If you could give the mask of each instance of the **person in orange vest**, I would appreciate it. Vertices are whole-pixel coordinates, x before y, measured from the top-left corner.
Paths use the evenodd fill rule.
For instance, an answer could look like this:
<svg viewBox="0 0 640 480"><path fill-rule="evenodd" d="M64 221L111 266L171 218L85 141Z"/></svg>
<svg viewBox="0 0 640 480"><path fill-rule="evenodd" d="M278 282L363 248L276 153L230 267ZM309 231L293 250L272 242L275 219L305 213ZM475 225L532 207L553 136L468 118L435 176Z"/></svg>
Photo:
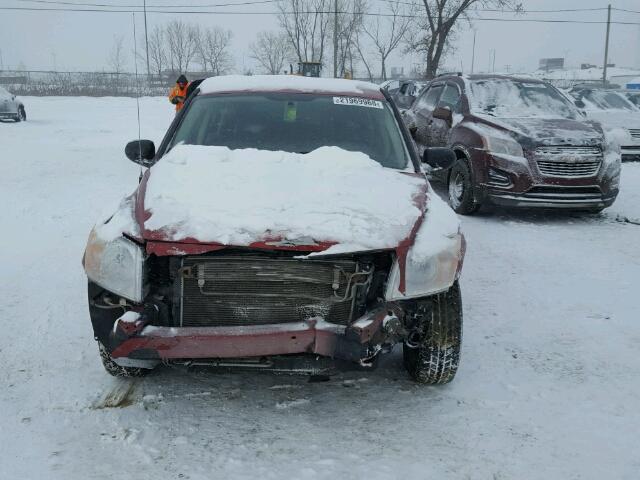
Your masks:
<svg viewBox="0 0 640 480"><path fill-rule="evenodd" d="M180 75L176 82L176 86L171 89L169 96L169 101L175 105L176 113L177 113L183 108L187 95L188 81L185 75Z"/></svg>

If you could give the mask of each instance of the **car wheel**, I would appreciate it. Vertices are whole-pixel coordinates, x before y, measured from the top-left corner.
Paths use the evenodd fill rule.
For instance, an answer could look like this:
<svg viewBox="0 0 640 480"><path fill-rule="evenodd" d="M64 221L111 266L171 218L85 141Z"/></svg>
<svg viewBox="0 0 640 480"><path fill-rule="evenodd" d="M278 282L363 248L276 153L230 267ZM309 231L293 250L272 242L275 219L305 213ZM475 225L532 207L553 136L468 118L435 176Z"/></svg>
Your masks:
<svg viewBox="0 0 640 480"><path fill-rule="evenodd" d="M104 345L100 342L98 342L100 356L104 367L107 372L113 376L118 377L140 377L148 374L151 370L149 369L133 367L126 367L118 365L112 358Z"/></svg>
<svg viewBox="0 0 640 480"><path fill-rule="evenodd" d="M23 106L20 106L18 109L18 113L16 117L16 122L26 121L27 117L26 116L26 112Z"/></svg>
<svg viewBox="0 0 640 480"><path fill-rule="evenodd" d="M468 215L477 212L480 206L475 200L473 196L473 186L471 178L471 172L468 163L464 160L459 160L453 166L449 174L448 185L448 194L450 206L458 213Z"/></svg>
<svg viewBox="0 0 640 480"><path fill-rule="evenodd" d="M403 357L404 365L409 374L416 382L424 384L444 384L450 382L455 376L459 365L462 335L462 323L463 318L460 288L457 281L449 290L420 303L416 312L417 330L411 333L409 339L403 344Z"/></svg>

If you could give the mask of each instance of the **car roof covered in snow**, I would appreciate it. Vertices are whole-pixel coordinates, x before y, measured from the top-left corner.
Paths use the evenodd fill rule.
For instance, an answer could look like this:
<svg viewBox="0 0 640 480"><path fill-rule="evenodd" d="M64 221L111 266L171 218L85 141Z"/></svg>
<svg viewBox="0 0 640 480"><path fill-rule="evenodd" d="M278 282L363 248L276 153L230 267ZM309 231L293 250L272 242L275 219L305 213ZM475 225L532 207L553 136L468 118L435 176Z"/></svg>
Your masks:
<svg viewBox="0 0 640 480"><path fill-rule="evenodd" d="M473 74L469 75L465 75L464 78L471 80L507 80L519 82L534 83L548 83L543 80L534 77L530 77L525 75L516 75L494 74Z"/></svg>
<svg viewBox="0 0 640 480"><path fill-rule="evenodd" d="M369 98L382 100L384 97L378 85L369 82L341 79L305 77L292 75L255 75L251 76L237 75L230 75L207 78L199 86L201 94L209 94L243 92L291 92L325 94L345 95Z"/></svg>

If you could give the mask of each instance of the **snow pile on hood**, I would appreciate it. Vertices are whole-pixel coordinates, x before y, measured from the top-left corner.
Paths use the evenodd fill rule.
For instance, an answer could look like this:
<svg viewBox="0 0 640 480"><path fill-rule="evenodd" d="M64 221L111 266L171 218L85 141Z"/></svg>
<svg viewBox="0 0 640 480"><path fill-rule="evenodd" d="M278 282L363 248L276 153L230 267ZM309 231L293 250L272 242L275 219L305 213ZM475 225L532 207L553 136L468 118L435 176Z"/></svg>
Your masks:
<svg viewBox="0 0 640 480"><path fill-rule="evenodd" d="M133 237L140 237L139 226L135 219L135 215L134 196L132 195L121 200L117 209L110 209L110 214L101 216L101 220L97 222L94 228L95 233L102 241L107 242L114 240L119 237L124 233Z"/></svg>
<svg viewBox="0 0 640 480"><path fill-rule="evenodd" d="M456 213L434 192L430 192L429 196L428 207L425 217L416 237L414 244L409 253L409 261L416 263L420 263L431 258L434 255L449 248L458 241L457 235L460 231L460 220Z"/></svg>
<svg viewBox="0 0 640 480"><path fill-rule="evenodd" d="M468 122L468 127L482 134L489 134L493 136L499 136L493 126L506 130L520 137L518 140L526 139L548 145L558 145L562 144L573 145L591 145L603 143L603 135L599 124L584 119L578 120L569 119L535 118L537 117L512 119L504 118L496 118L486 115L474 114L485 121L485 124L477 123L473 125Z"/></svg>
<svg viewBox="0 0 640 480"><path fill-rule="evenodd" d="M168 241L192 239L202 242L244 246L276 237L294 241L336 242L349 246L351 251L395 247L408 235L421 212L412 201L425 185L423 179L385 168L362 153L346 151L337 147L323 147L307 154L267 151L253 149L231 150L225 147L177 145L152 168L146 189L144 207L151 215L145 222L145 230L160 231Z"/></svg>
<svg viewBox="0 0 640 480"><path fill-rule="evenodd" d="M280 91L285 90L311 93L318 92L362 95L371 94L381 97L380 87L372 83L354 80L304 77L292 75L255 75L251 76L237 75L210 77L201 83L199 87L201 93L206 94L228 92L257 91Z"/></svg>

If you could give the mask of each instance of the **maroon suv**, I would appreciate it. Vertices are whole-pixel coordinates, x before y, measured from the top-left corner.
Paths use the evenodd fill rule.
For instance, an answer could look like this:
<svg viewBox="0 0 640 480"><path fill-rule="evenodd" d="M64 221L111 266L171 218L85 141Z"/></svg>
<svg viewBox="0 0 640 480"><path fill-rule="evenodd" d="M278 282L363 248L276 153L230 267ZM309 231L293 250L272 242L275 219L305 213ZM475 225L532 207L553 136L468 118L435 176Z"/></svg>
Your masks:
<svg viewBox="0 0 640 480"><path fill-rule="evenodd" d="M433 170L434 176L447 182L450 205L460 214L473 214L483 204L524 207L562 208L598 212L612 204L618 193L620 169L620 152L608 147L600 124L589 121L552 85L538 80L494 75L442 75L432 81L405 115L405 120L418 147L448 146L455 151L458 161L449 169Z"/></svg>
<svg viewBox="0 0 640 480"><path fill-rule="evenodd" d="M128 158L148 168L137 188L112 216L95 224L82 259L88 279L89 312L105 369L113 375L141 375L160 363L199 364L317 371L337 360L369 367L396 343L403 343L405 367L413 378L422 383L446 383L454 377L458 366L462 329L462 306L458 281L466 248L457 216L432 190L422 170L421 159L444 166L456 160L448 149L426 150L427 158L419 159L399 113L377 85L356 81L282 76L236 76L208 78L197 87L176 117L158 150L150 140L133 141L125 147Z"/></svg>

